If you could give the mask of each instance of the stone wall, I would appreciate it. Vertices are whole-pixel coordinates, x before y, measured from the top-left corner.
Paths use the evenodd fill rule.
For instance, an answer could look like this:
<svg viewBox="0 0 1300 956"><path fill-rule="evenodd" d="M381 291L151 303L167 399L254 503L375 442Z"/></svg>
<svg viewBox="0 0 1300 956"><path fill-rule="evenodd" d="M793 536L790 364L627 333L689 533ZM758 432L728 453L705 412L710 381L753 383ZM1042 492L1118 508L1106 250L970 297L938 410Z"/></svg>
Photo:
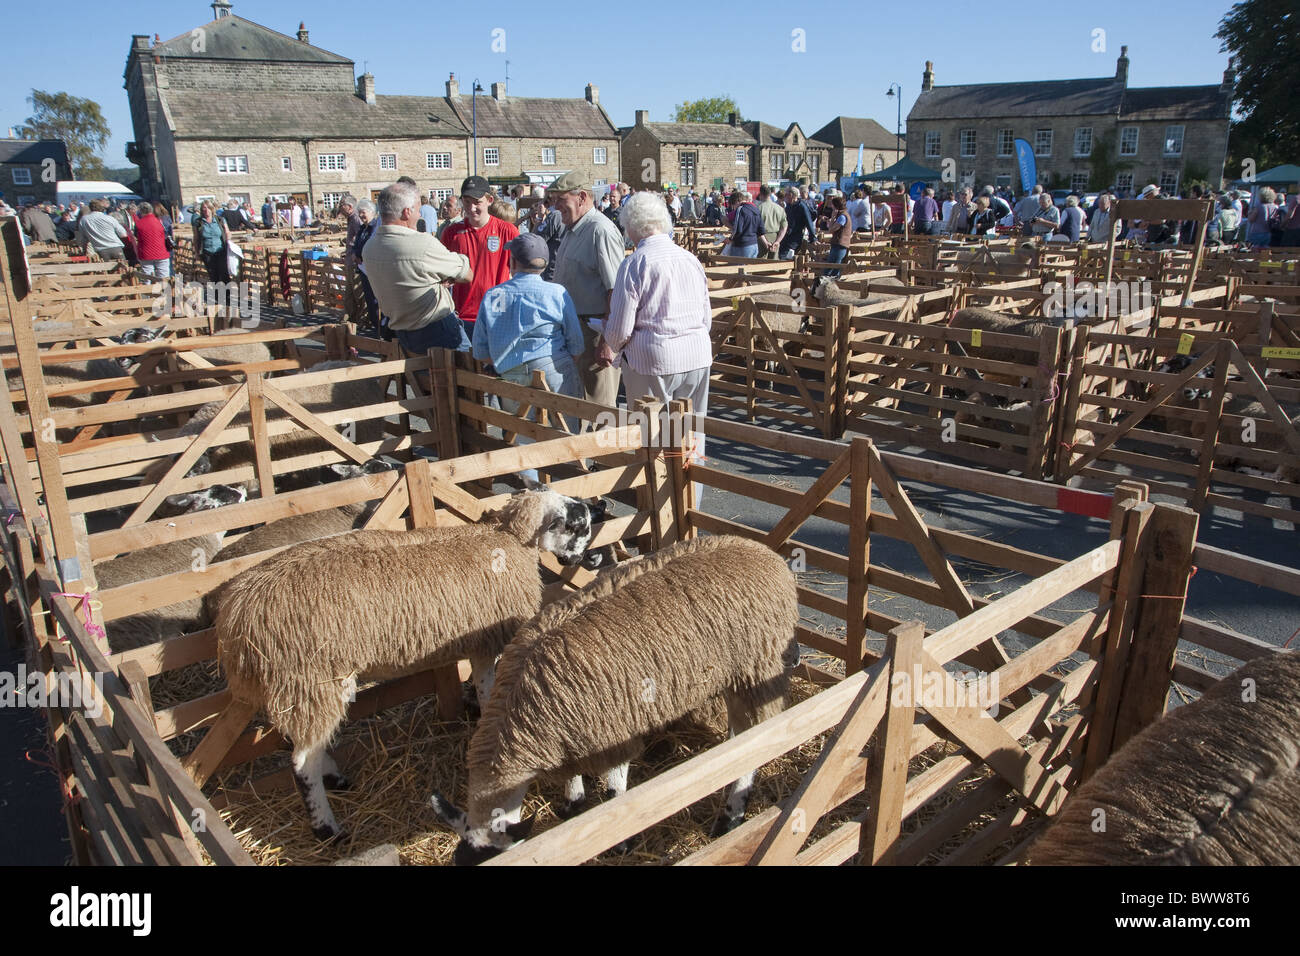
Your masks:
<svg viewBox="0 0 1300 956"><path fill-rule="evenodd" d="M159 67L159 86L165 89L190 90L214 90L236 93L240 90L254 90L284 92L356 92L352 64L280 63L260 61L226 61L211 59L180 59L164 58Z"/></svg>
<svg viewBox="0 0 1300 956"><path fill-rule="evenodd" d="M325 193L350 193L366 199L404 174L414 179L424 195L435 189L450 189L457 193L466 174L466 145L462 138L414 139L396 140L330 140L314 140L305 145L299 141L253 141L182 140L177 144L176 171L181 187L181 204L191 203L198 195L213 195L222 200L233 194L247 194L258 208L267 194L310 193L313 206L321 202ZM219 155L247 155L248 173L218 174L216 160ZM319 170L317 156L324 153L344 153L347 167L342 170ZM426 153L450 153L451 170L429 170L426 164ZM380 154L396 154L397 169L380 169ZM291 170L282 169L282 157L289 157Z"/></svg>
<svg viewBox="0 0 1300 956"><path fill-rule="evenodd" d="M580 172L590 183L602 179L606 184L620 179L620 144L616 135L605 138L568 138L528 139L479 136L478 141L478 175L493 178L521 178L524 171L558 174L570 170ZM456 165L461 178L473 172L474 146L472 137L466 139ZM494 166L486 165L484 150L497 149L499 162ZM554 164L543 164L543 148L555 148ZM594 159L595 148L605 148L605 163L597 164Z"/></svg>
<svg viewBox="0 0 1300 956"><path fill-rule="evenodd" d="M955 173L959 179L965 171L973 171L976 187L996 182L998 176L1009 176L1012 188L1021 193L1022 189L1015 155L997 155L999 130L1011 128L1013 138L1022 138L1034 144L1037 129L1053 130L1051 154L1036 156L1038 181L1046 184L1056 173L1064 176L1067 187L1073 173L1091 173L1090 157L1074 155L1075 129L1091 126L1094 143L1106 135L1113 135L1117 154L1114 159L1133 164L1122 172L1132 174L1136 190L1148 183L1159 183L1162 172L1178 174L1181 186L1183 169L1188 162L1209 169L1213 186L1222 166L1227 139L1228 120L1216 121L1117 120L1113 115L1025 120L1005 119L908 122L907 155L920 164L940 169L946 157L955 160ZM1166 126L1184 125L1184 140L1181 156L1165 156L1162 151ZM1118 156L1121 128L1135 125L1140 130L1137 156ZM975 156L961 156L960 130L974 128L976 136ZM926 155L925 133L938 130L942 136L938 157ZM1113 183L1095 184L1103 188Z"/></svg>
<svg viewBox="0 0 1300 956"><path fill-rule="evenodd" d="M699 192L709 190L714 179L721 178L727 186L733 186L738 179L747 183L751 179L754 147L734 146L717 146L694 144L658 143L648 131L634 128L624 141L623 179L637 189L653 186L658 188L668 181L684 187L681 165L681 153L694 152L696 156L694 188ZM737 153L743 154L742 162L737 162ZM646 160L652 161L650 166L645 165Z"/></svg>

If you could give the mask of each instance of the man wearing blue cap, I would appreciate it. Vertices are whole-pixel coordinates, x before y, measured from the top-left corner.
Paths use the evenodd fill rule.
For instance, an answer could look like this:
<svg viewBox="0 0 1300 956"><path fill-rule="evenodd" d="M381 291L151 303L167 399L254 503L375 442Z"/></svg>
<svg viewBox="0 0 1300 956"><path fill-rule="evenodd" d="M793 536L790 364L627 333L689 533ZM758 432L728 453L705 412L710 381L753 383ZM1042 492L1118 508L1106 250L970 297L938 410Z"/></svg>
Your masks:
<svg viewBox="0 0 1300 956"><path fill-rule="evenodd" d="M526 386L531 385L534 371L543 372L549 390L575 398L584 397L583 382L575 359L583 353L584 341L574 302L564 287L541 277L549 262L549 250L545 239L534 233L523 233L508 245L512 278L488 290L481 300L475 324L472 345L474 358L491 362L503 380ZM514 414L519 403L502 399L503 410ZM571 431L576 431L579 422L566 418Z"/></svg>

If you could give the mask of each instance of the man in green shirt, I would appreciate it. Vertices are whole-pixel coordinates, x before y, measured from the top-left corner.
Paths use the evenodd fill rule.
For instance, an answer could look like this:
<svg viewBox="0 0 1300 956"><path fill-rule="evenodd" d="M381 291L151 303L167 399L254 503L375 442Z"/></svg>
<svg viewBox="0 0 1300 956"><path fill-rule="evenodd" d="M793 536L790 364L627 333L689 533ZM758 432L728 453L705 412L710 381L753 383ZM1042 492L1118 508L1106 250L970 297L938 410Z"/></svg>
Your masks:
<svg viewBox="0 0 1300 956"><path fill-rule="evenodd" d="M759 203L758 207L761 217L763 231L759 238L760 258L776 260L780 242L784 237L788 228L787 212L773 200L770 188L766 185L761 185L759 191Z"/></svg>

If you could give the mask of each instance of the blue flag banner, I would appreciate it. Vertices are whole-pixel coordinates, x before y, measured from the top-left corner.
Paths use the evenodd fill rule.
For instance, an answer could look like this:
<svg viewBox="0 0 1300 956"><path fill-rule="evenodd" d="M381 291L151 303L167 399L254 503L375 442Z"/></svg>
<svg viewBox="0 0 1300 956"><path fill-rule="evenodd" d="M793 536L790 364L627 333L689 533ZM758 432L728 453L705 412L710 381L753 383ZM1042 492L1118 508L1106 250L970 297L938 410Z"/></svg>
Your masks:
<svg viewBox="0 0 1300 956"><path fill-rule="evenodd" d="M925 188L925 183L922 181L916 181L911 184L908 193L909 197L914 201L920 200Z"/></svg>
<svg viewBox="0 0 1300 956"><path fill-rule="evenodd" d="M1018 161L1022 190L1027 194L1037 182L1036 163L1033 149L1029 142L1023 139L1016 139L1014 143Z"/></svg>
<svg viewBox="0 0 1300 956"><path fill-rule="evenodd" d="M860 143L858 153L857 162L854 174L859 176L863 174L863 160L864 144Z"/></svg>

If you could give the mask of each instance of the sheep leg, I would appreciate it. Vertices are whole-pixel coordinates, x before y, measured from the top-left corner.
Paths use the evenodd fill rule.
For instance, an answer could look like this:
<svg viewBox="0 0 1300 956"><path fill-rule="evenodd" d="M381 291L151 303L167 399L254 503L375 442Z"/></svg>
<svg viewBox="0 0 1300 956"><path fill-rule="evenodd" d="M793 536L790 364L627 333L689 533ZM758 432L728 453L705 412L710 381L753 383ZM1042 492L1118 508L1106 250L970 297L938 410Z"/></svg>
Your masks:
<svg viewBox="0 0 1300 956"><path fill-rule="evenodd" d="M474 685L481 714L485 711L495 679L495 656L479 656L470 658L472 680Z"/></svg>
<svg viewBox="0 0 1300 956"><path fill-rule="evenodd" d="M332 812L326 793L323 778L323 772L328 758L324 740L309 746L298 746L293 753L293 770L295 779L309 815L313 832L317 839L324 841L337 838L342 832Z"/></svg>
<svg viewBox="0 0 1300 956"><path fill-rule="evenodd" d="M611 799L619 797L626 792L627 788L629 769L629 762L625 762L607 771L605 775L605 780ZM611 853L626 854L630 848L630 840L624 840L609 849Z"/></svg>
<svg viewBox="0 0 1300 956"><path fill-rule="evenodd" d="M350 786L350 780L341 772L335 758L325 749L322 754L322 779L326 790L344 790Z"/></svg>
<svg viewBox="0 0 1300 956"><path fill-rule="evenodd" d="M765 694L756 701L754 697L755 690L746 694L728 690L726 695L729 724L729 736L734 737L781 710L781 700L766 700L769 695ZM711 837L719 837L739 826L743 821L755 779L755 771L750 771L737 779L730 789L723 812L716 821L711 832Z"/></svg>
<svg viewBox="0 0 1300 956"><path fill-rule="evenodd" d="M565 801L562 806L555 808L556 815L562 819L569 819L581 811L586 799L583 779L580 774L576 774L567 781L565 789Z"/></svg>

